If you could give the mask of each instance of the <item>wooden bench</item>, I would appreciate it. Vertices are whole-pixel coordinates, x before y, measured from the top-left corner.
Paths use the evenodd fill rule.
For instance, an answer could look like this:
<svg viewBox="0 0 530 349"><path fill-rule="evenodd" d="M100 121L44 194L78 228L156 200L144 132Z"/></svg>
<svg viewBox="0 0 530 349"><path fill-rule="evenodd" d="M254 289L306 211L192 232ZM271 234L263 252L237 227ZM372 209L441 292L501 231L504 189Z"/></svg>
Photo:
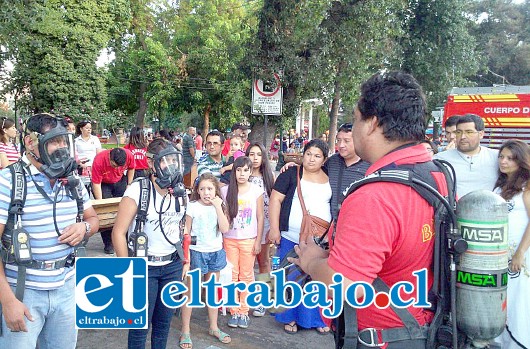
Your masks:
<svg viewBox="0 0 530 349"><path fill-rule="evenodd" d="M197 165L198 164L194 163L191 169L190 173L186 174L183 178L183 182L184 186L188 189L192 189L193 186L196 179L198 175L197 169Z"/></svg>
<svg viewBox="0 0 530 349"><path fill-rule="evenodd" d="M118 208L121 201L121 197L116 198L112 198L96 200L92 200L92 204L98 216L100 223L100 230L103 229L113 228L117 214ZM186 192L189 198L191 191L187 188Z"/></svg>
<svg viewBox="0 0 530 349"><path fill-rule="evenodd" d="M283 153L284 161L286 163L290 162L294 162L299 165L303 164L302 163L302 159L303 155L302 154L290 153Z"/></svg>
<svg viewBox="0 0 530 349"><path fill-rule="evenodd" d="M117 198L112 198L96 200L92 200L92 204L98 216L100 223L100 229L112 228L114 224L118 209L119 204L121 200L121 196Z"/></svg>

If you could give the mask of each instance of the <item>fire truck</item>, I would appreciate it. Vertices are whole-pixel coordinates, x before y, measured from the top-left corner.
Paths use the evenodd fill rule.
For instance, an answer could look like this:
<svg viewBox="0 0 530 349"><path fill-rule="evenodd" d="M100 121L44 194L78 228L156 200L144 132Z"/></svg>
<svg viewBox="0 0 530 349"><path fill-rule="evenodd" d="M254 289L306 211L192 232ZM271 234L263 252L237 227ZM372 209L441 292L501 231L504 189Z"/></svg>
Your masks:
<svg viewBox="0 0 530 349"><path fill-rule="evenodd" d="M505 140L517 138L525 141L530 144L530 86L502 86L485 87L453 88L450 92L444 108L443 125L449 116L458 115L462 115L470 113L478 115L484 120L485 128L484 138L480 141L482 145L492 148L499 148Z"/></svg>

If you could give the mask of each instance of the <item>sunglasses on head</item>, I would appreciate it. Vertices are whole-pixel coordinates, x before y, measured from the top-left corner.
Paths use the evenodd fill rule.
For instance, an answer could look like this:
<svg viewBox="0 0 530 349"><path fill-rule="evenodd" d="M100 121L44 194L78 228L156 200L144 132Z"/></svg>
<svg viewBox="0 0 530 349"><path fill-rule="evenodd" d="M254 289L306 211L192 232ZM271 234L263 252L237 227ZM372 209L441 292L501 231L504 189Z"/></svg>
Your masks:
<svg viewBox="0 0 530 349"><path fill-rule="evenodd" d="M343 124L339 126L339 130L342 130L340 129L351 131L352 129L352 123L343 123Z"/></svg>
<svg viewBox="0 0 530 349"><path fill-rule="evenodd" d="M2 117L2 124L1 128L3 129L5 125L5 123L7 119L7 117Z"/></svg>

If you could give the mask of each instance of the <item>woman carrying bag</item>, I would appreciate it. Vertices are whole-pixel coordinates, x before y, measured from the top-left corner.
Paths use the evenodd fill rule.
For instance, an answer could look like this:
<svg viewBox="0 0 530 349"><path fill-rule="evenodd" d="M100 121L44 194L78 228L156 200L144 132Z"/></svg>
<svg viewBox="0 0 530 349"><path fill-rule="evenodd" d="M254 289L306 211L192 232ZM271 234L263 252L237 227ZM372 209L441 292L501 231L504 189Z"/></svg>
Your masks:
<svg viewBox="0 0 530 349"><path fill-rule="evenodd" d="M271 194L269 210L270 226L269 238L272 243L279 244L278 253L280 260L299 243L302 233L302 239L307 238L301 228L304 215L304 211L320 220L331 222L331 215L330 202L332 193L327 174L323 171L322 166L326 160L329 148L326 143L319 139L313 139L304 146L302 167L294 166L278 176L275 183ZM299 306L276 315L276 320L284 324L284 331L289 334L296 334L299 326L305 328L315 328L318 333L323 334L329 333L329 329L322 320L318 308L308 309L301 303ZM297 194L301 191L301 195Z"/></svg>

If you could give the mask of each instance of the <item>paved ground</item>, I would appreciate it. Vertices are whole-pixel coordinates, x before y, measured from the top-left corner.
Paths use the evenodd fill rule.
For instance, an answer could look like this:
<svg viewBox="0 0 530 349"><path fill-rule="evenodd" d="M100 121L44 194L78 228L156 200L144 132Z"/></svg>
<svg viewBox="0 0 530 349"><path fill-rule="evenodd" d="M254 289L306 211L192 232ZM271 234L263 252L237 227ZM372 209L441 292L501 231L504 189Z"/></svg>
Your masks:
<svg viewBox="0 0 530 349"><path fill-rule="evenodd" d="M208 335L208 321L205 308L193 312L191 330L194 349L214 349L218 348L249 349L273 349L292 348L309 349L332 348L334 344L332 335L320 335L314 330L303 330L293 336L283 332L283 326L277 323L271 315L260 318L251 318L251 324L247 330L227 328L226 324L228 316L219 315L219 324L221 329L231 335L232 343L225 345ZM127 330L79 330L77 349L118 349L127 347ZM171 349L178 348L178 337L180 333L180 320L177 316L173 318L167 348ZM103 254L103 244L99 236L95 235L90 239L87 252L88 256L109 256ZM148 349L151 344L148 342ZM116 258L112 256L108 258Z"/></svg>

